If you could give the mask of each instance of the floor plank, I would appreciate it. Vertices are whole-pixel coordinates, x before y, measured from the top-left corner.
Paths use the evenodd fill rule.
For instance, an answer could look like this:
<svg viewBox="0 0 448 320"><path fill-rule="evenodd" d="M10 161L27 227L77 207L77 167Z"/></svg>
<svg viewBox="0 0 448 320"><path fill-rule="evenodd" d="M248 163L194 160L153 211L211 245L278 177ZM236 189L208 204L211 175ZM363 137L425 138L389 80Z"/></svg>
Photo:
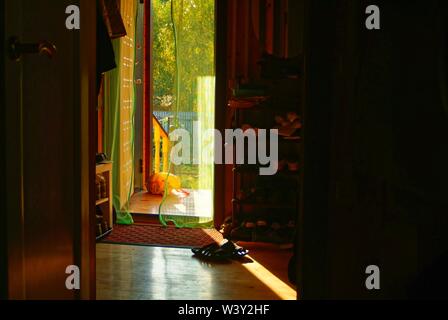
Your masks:
<svg viewBox="0 0 448 320"><path fill-rule="evenodd" d="M295 299L296 295L295 291L285 280L287 261L290 253L266 249L254 249L252 255L244 262L232 261L228 263L206 263L192 256L191 251L187 249L121 245L105 244L97 244L97 299L117 299L172 300L176 299L187 300L245 300L249 299L262 300Z"/></svg>

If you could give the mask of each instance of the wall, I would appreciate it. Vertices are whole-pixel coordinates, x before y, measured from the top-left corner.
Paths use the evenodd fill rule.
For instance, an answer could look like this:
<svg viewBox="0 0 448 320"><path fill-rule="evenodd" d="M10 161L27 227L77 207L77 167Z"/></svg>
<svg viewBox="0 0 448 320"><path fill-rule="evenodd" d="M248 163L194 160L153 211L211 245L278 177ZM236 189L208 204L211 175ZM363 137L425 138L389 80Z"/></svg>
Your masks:
<svg viewBox="0 0 448 320"><path fill-rule="evenodd" d="M448 121L442 88L447 84L440 81L446 61L446 4L441 1L412 2L398 1L374 1L381 7L381 31L369 31L364 28L366 2L329 1L326 7L308 1L308 64L307 68L308 80L305 135L305 155L306 159L301 258L302 266L300 290L302 298L398 298L446 295L446 281L442 271L446 266L448 248L447 187L448 171L447 167L448 151L446 140L448 133ZM381 271L381 291L367 291L364 286L366 265L377 264ZM419 277L426 277L428 286L422 286Z"/></svg>

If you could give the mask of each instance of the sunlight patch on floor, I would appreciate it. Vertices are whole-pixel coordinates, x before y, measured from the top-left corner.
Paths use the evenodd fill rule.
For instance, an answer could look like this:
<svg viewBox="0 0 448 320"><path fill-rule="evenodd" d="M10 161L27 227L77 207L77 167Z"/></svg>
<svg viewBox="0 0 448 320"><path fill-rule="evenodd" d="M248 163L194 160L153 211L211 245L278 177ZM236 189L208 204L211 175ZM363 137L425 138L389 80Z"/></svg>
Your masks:
<svg viewBox="0 0 448 320"><path fill-rule="evenodd" d="M287 284L273 274L255 259L250 257L253 261L252 263L246 263L241 265L261 282L276 294L280 299L285 300L296 300L297 295L295 290L293 289Z"/></svg>

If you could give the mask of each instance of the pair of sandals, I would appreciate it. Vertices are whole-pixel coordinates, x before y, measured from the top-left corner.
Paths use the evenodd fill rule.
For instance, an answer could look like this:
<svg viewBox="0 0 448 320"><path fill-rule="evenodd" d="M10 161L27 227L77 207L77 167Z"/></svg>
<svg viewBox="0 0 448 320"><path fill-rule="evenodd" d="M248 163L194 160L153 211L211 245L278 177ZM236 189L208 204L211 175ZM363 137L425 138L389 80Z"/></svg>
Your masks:
<svg viewBox="0 0 448 320"><path fill-rule="evenodd" d="M192 252L193 252L195 256L205 259L216 260L239 259L247 255L249 250L243 248L228 240L229 239L224 239L220 244L216 243L213 243L200 248L192 248Z"/></svg>

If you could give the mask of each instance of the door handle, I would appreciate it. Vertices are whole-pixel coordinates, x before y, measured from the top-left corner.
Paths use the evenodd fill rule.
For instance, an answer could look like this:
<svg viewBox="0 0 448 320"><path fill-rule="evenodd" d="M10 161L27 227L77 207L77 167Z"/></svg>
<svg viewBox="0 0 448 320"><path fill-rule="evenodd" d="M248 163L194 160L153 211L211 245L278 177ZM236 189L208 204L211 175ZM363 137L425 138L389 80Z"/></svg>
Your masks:
<svg viewBox="0 0 448 320"><path fill-rule="evenodd" d="M56 54L57 50L56 46L51 43L47 41L41 41L37 43L21 43L17 37L11 37L9 40L9 56L11 60L19 61L21 57L25 54L37 54L44 55L51 59Z"/></svg>

